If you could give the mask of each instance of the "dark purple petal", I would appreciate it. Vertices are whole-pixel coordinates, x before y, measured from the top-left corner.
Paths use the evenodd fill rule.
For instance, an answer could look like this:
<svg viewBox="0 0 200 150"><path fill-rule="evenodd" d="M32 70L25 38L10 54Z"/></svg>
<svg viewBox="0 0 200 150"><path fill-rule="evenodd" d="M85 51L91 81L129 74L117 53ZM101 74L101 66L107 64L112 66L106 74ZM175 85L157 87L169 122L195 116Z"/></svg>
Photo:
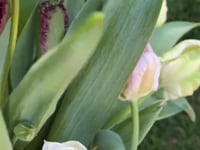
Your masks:
<svg viewBox="0 0 200 150"><path fill-rule="evenodd" d="M48 40L48 34L50 29L49 26L52 16L57 12L55 11L61 10L61 11L63 14L65 32L67 32L67 31L69 24L69 16L66 7L64 5L64 1L62 0L59 3L55 4L48 1L42 2L39 7L40 25L40 43L42 50L42 54L46 53L48 48L47 42Z"/></svg>
<svg viewBox="0 0 200 150"><path fill-rule="evenodd" d="M0 0L0 35L3 30L7 20L8 16L8 4L7 0Z"/></svg>

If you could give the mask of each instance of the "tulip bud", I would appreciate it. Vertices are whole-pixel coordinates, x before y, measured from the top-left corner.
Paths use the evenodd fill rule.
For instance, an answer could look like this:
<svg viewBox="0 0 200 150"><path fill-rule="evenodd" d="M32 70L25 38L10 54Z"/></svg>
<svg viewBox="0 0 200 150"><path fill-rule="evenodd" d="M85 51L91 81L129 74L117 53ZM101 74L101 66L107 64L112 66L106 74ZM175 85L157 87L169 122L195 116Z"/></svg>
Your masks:
<svg viewBox="0 0 200 150"><path fill-rule="evenodd" d="M135 68L131 74L127 83L123 91L120 96L121 99L124 100L136 100L148 94L153 91L156 91L158 88L159 79L161 66L160 61L156 54L153 51L150 45L148 44L144 51Z"/></svg>
<svg viewBox="0 0 200 150"><path fill-rule="evenodd" d="M125 147L123 142L120 136L116 133L110 130L102 130L98 132L95 137L93 143L91 147L93 147L90 149L95 150L125 150Z"/></svg>
<svg viewBox="0 0 200 150"><path fill-rule="evenodd" d="M176 99L180 97L192 95L195 90L200 86L200 41L198 40L185 40L176 46L170 51L165 54L162 58L162 62L161 81L161 86L164 90L164 94L167 99Z"/></svg>
<svg viewBox="0 0 200 150"><path fill-rule="evenodd" d="M8 1L6 0L0 0L0 35L3 30L7 20L8 16Z"/></svg>
<svg viewBox="0 0 200 150"><path fill-rule="evenodd" d="M42 53L42 54L46 53L48 49L56 45L53 45L49 46L48 42L50 38L51 28L51 22L53 18L53 17L57 17L56 15L57 13L62 15L63 17L63 23L64 29L63 36L67 31L69 23L69 16L66 7L64 6L64 2L63 0L59 0L61 1L58 3L54 3L47 1L41 3L39 7L40 23L40 45ZM54 28L53 30L55 30ZM54 36L53 38L55 38Z"/></svg>
<svg viewBox="0 0 200 150"><path fill-rule="evenodd" d="M156 25L157 27L161 26L166 22L167 18L167 10L168 12L167 1L165 0L163 0L162 6L160 12Z"/></svg>
<svg viewBox="0 0 200 150"><path fill-rule="evenodd" d="M44 144L42 150L87 150L87 148L79 142L77 141L70 141L62 143L54 142L52 142L44 141Z"/></svg>
<svg viewBox="0 0 200 150"><path fill-rule="evenodd" d="M31 141L36 135L36 130L34 126L33 126L31 122L27 121L24 121L19 123L15 126L14 131L14 133L16 138L22 141Z"/></svg>

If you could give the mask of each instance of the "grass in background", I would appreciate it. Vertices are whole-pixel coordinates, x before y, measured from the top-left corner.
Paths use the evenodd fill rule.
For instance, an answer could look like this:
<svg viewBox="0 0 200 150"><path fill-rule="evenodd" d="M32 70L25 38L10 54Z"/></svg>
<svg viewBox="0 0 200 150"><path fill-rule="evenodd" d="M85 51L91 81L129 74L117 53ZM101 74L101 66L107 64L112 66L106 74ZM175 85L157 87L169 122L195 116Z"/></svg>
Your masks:
<svg viewBox="0 0 200 150"><path fill-rule="evenodd" d="M185 113L181 113L171 118L167 119L157 122L148 135L141 145L139 150L200 150L200 100L200 96L199 92L195 92L197 93L193 96L189 98L192 105L195 110L197 117L196 123L192 123L191 121Z"/></svg>
<svg viewBox="0 0 200 150"><path fill-rule="evenodd" d="M190 103L191 103L196 113L197 117L196 123L192 123L188 116L184 113L181 113L171 118L160 121L156 123L147 136L139 148L139 150L200 150L200 90L199 90L192 96L188 98ZM169 10L168 15L168 19L169 21L178 20L200 22L200 0L168 0ZM195 29L191 32L186 35L185 35L184 39L194 38L196 39L200 39L200 28L196 28L198 29Z"/></svg>

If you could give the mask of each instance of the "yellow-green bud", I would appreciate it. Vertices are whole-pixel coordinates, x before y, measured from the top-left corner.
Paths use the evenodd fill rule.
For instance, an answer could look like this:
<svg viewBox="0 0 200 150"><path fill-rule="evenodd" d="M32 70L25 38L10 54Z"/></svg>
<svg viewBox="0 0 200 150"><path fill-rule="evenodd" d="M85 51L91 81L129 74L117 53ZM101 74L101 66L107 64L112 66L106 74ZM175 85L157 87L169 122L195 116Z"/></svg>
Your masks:
<svg viewBox="0 0 200 150"><path fill-rule="evenodd" d="M161 87L164 88L165 97L168 99L176 99L180 97L192 95L195 90L200 86L200 41L198 40L185 40L176 46L170 51L165 54L161 59L162 63L161 78Z"/></svg>

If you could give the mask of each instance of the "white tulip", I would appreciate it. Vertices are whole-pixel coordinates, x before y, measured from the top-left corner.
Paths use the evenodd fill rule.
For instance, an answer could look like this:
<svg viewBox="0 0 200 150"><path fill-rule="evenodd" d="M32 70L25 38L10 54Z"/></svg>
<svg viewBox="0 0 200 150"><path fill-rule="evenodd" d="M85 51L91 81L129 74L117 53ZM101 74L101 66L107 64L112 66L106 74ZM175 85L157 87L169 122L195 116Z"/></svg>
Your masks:
<svg viewBox="0 0 200 150"><path fill-rule="evenodd" d="M54 142L52 142L44 141L44 144L42 150L87 150L87 149L84 145L77 141L70 141L62 143Z"/></svg>

